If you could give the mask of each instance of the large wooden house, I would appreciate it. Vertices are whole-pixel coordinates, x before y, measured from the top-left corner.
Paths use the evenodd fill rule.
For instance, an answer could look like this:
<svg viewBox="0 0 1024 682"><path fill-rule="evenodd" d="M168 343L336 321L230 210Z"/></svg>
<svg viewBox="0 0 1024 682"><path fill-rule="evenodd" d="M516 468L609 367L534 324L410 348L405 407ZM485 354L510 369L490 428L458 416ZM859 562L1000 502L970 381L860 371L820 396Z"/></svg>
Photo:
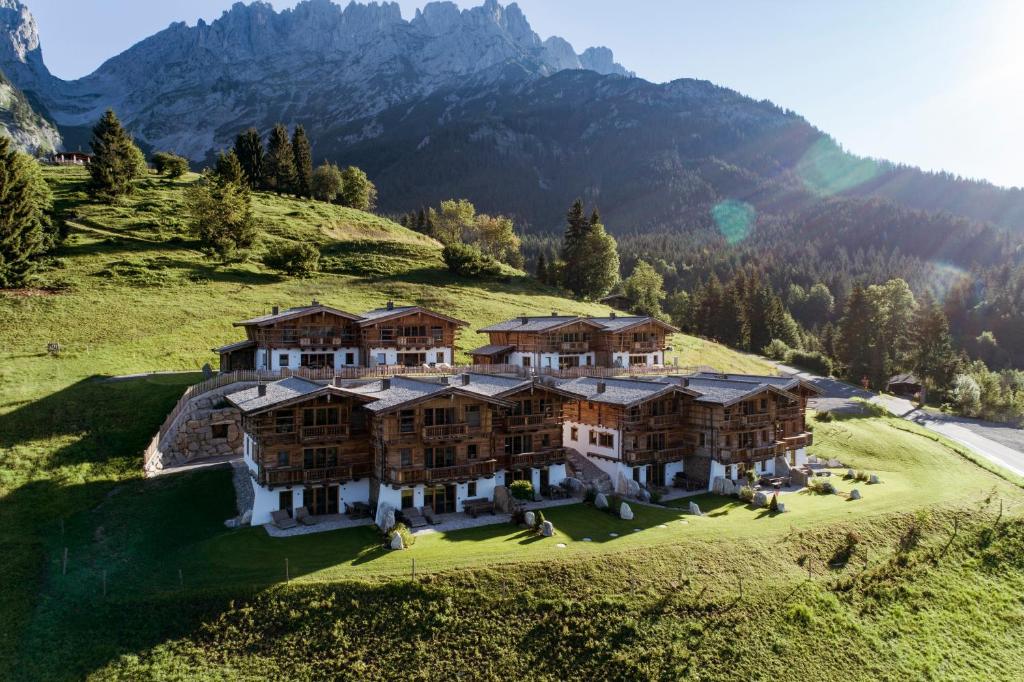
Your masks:
<svg viewBox="0 0 1024 682"><path fill-rule="evenodd" d="M314 515L340 513L359 504L396 508L425 507L439 513L460 511L466 499L493 499L494 487L519 479L530 480L538 493L564 480L566 454L562 444L561 413L566 393L536 380L466 374L436 379L389 378L367 382L318 382L292 377L232 394L227 399L241 410L245 461L251 471L255 498L253 524L268 523L272 512L306 506Z"/></svg>
<svg viewBox="0 0 1024 682"><path fill-rule="evenodd" d="M475 364L509 364L525 367L560 369L581 366L598 366L605 367L656 366L664 364L667 345L667 335L679 330L655 318L643 316L620 316L614 313L607 317L562 316L554 312L549 316L525 316L497 323L479 330L489 335L489 344L469 352Z"/></svg>
<svg viewBox="0 0 1024 682"><path fill-rule="evenodd" d="M388 365L411 366L451 364L455 351L455 334L465 322L418 307L396 307L391 301L384 307L359 315L321 304L315 299L310 305L281 310L275 306L269 314L234 323L245 330L247 339L212 350L220 355L220 371L248 369L278 371L303 368L340 370L349 367Z"/></svg>

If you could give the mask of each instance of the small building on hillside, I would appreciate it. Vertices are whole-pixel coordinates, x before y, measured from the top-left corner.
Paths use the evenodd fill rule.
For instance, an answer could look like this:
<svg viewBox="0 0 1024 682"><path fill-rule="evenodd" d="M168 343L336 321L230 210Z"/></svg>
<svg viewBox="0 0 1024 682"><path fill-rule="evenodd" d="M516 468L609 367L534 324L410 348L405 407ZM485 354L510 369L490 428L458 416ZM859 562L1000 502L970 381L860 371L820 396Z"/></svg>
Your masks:
<svg viewBox="0 0 1024 682"><path fill-rule="evenodd" d="M93 158L91 155L81 152L58 152L51 155L50 160L53 165L68 165L87 166L91 164Z"/></svg>
<svg viewBox="0 0 1024 682"><path fill-rule="evenodd" d="M886 392L903 396L912 397L919 394L922 389L922 384L918 377L912 373L904 373L895 375L888 380L886 387Z"/></svg>

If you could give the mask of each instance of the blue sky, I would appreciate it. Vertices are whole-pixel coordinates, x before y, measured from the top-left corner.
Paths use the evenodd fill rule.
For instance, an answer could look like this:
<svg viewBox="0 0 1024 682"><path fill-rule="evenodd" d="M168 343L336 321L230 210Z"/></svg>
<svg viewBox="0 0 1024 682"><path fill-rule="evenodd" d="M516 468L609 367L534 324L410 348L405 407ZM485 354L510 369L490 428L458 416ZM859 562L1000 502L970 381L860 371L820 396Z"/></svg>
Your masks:
<svg viewBox="0 0 1024 682"><path fill-rule="evenodd" d="M987 180L1003 185L1024 186L1024 39L1024 2L987 0L877 0L873 2L790 0L779 2L767 0L520 0L519 4L540 36L562 35L579 50L598 43L613 48L619 61L642 77L658 82L683 77L703 78L796 111L854 152ZM26 0L38 20L47 65L60 77L78 77L91 71L103 61L174 21L214 20L233 0ZM410 17L423 0L399 0L406 18ZM274 0L277 9L295 5L295 0ZM466 8L482 1L458 0ZM83 45L82 35L93 39Z"/></svg>

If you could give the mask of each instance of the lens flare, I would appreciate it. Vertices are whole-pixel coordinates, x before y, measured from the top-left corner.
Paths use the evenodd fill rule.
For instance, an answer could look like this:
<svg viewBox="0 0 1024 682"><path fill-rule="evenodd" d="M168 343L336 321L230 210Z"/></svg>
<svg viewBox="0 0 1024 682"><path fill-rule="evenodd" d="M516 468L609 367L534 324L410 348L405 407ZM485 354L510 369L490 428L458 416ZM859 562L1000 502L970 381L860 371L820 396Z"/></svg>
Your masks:
<svg viewBox="0 0 1024 682"><path fill-rule="evenodd" d="M750 204L735 200L729 199L715 205L710 212L720 232L730 245L741 242L748 237L753 227L756 216L756 210Z"/></svg>
<svg viewBox="0 0 1024 682"><path fill-rule="evenodd" d="M829 196L840 193L865 183L877 177L881 171L878 163L872 159L860 158L844 152L831 138L822 136L806 151L796 166L796 171L806 188L820 195Z"/></svg>
<svg viewBox="0 0 1024 682"><path fill-rule="evenodd" d="M969 272L962 268L950 263L942 261L929 261L930 271L927 283L928 291L938 300L943 300L953 285L966 277L970 276Z"/></svg>

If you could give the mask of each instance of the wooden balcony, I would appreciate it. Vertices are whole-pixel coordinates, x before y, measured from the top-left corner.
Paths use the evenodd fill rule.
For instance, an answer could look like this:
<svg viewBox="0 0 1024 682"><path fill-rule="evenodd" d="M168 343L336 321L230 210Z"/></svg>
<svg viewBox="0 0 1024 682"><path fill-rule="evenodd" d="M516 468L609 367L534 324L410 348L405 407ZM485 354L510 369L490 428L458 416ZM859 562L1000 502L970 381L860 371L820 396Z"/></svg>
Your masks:
<svg viewBox="0 0 1024 682"><path fill-rule="evenodd" d="M650 352L654 352L660 350L660 346L659 342L651 340L651 341L632 341L625 350L628 350L634 352L641 352L645 353Z"/></svg>
<svg viewBox="0 0 1024 682"><path fill-rule="evenodd" d="M589 341L569 341L567 342L559 342L557 345L557 350L566 353L584 353L589 351L590 347Z"/></svg>
<svg viewBox="0 0 1024 682"><path fill-rule="evenodd" d="M338 425L312 426L305 426L301 428L300 434L303 442L326 440L346 439L350 434L350 428L348 424L340 424Z"/></svg>
<svg viewBox="0 0 1024 682"><path fill-rule="evenodd" d="M796 449L809 446L813 444L813 435L810 431L805 433L799 434L782 438L783 446L784 449L789 450Z"/></svg>
<svg viewBox="0 0 1024 682"><path fill-rule="evenodd" d="M439 441L458 440L480 433L481 427L477 426L471 426L466 423L455 423L423 427L421 433L423 441Z"/></svg>
<svg viewBox="0 0 1024 682"><path fill-rule="evenodd" d="M501 466L507 469L540 468L565 459L567 457L565 448L551 448L546 450L509 455L505 455Z"/></svg>
<svg viewBox="0 0 1024 682"><path fill-rule="evenodd" d="M787 420L798 419L802 416L803 410L798 407L789 407L785 408L780 408L776 413L776 418L779 420Z"/></svg>
<svg viewBox="0 0 1024 682"><path fill-rule="evenodd" d="M448 347L452 343L446 343L444 336L402 336L387 339L381 338L373 338L367 339L367 344L372 347L416 347L420 348L429 347Z"/></svg>
<svg viewBox="0 0 1024 682"><path fill-rule="evenodd" d="M526 415L509 415L504 418L504 428L510 430L522 429L547 425L553 425L559 422L559 418L553 413L544 413L546 414Z"/></svg>
<svg viewBox="0 0 1024 682"><path fill-rule="evenodd" d="M311 468L307 469L300 467L260 467L259 481L262 485L270 487L297 485L310 485L341 482L369 476L372 469L369 461L365 461L328 467Z"/></svg>
<svg viewBox="0 0 1024 682"><path fill-rule="evenodd" d="M355 347L359 346L359 335L353 331L340 328L300 328L291 330L275 329L257 330L255 339L259 345L270 346L316 346Z"/></svg>
<svg viewBox="0 0 1024 682"><path fill-rule="evenodd" d="M651 428L663 428L675 426L683 426L683 415L676 413L668 414L653 416L649 417L648 424Z"/></svg>
<svg viewBox="0 0 1024 682"><path fill-rule="evenodd" d="M730 431L753 430L772 424L771 415L767 413L760 413L758 414L735 416L730 419L722 421L719 425L720 430L725 431Z"/></svg>
<svg viewBox="0 0 1024 682"><path fill-rule="evenodd" d="M628 450L623 453L623 462L636 465L665 463L678 461L688 456L695 454L695 447L690 445L675 448L655 449L648 449Z"/></svg>
<svg viewBox="0 0 1024 682"><path fill-rule="evenodd" d="M770 444L752 447L745 447L729 449L724 448L719 451L718 459L724 463L733 463L746 462L764 459L768 457L773 457L783 452L783 443L780 441Z"/></svg>
<svg viewBox="0 0 1024 682"><path fill-rule="evenodd" d="M497 468L497 459L491 459L466 464L442 467L428 468L423 467L409 468L390 468L389 473L389 482L396 484L405 485L428 483L441 483L493 475Z"/></svg>

